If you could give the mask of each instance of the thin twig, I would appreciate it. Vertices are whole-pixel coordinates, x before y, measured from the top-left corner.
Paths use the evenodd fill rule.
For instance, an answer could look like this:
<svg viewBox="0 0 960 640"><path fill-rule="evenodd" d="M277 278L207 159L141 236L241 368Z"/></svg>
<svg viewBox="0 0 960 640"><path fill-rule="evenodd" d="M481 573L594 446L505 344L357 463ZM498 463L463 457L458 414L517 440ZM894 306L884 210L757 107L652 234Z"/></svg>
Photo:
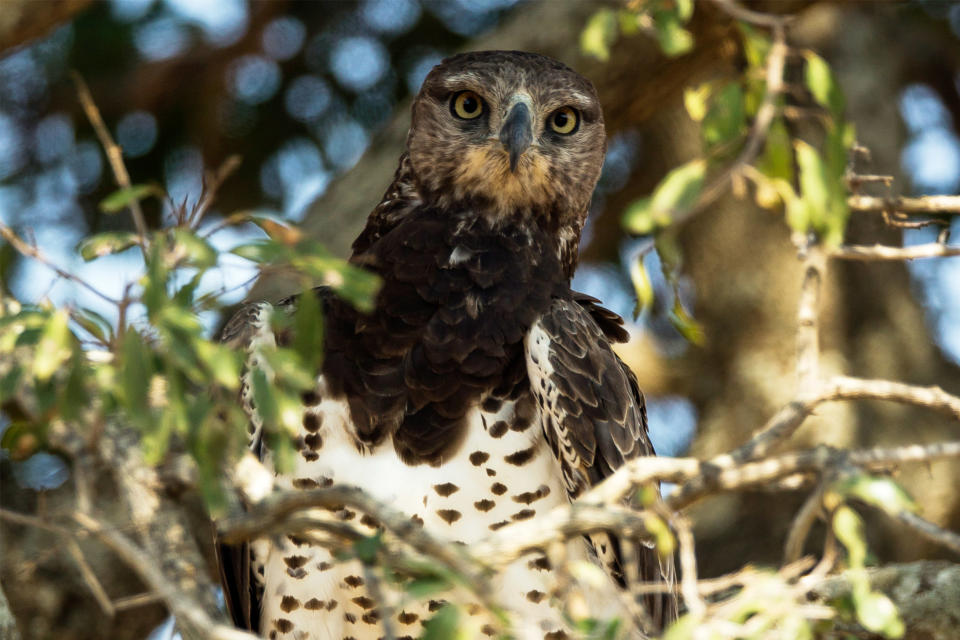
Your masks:
<svg viewBox="0 0 960 640"><path fill-rule="evenodd" d="M214 173L213 171L205 182L201 199L196 205L189 218L188 224L191 229L197 229L200 223L214 201L218 191L223 183L241 164L241 157L238 155L230 155Z"/></svg>
<svg viewBox="0 0 960 640"><path fill-rule="evenodd" d="M811 493L795 516L788 533L784 547L784 563L794 562L800 558L811 528L818 518L821 512L823 495L828 482L825 478L819 484L815 491Z"/></svg>
<svg viewBox="0 0 960 640"><path fill-rule="evenodd" d="M33 259L43 264L52 270L60 277L75 283L86 289L103 300L114 305L119 305L119 301L103 293L81 278L58 266L44 255L39 249L23 240L7 225L0 223L0 234L19 254Z"/></svg>
<svg viewBox="0 0 960 640"><path fill-rule="evenodd" d="M904 247L895 247L880 245L867 246L857 245L843 245L829 252L829 256L833 258L864 261L899 261L925 258L946 257L960 256L960 246L950 246L937 242L923 244Z"/></svg>
<svg viewBox="0 0 960 640"><path fill-rule="evenodd" d="M818 326L820 295L826 265L823 250L817 245L802 247L803 263L803 277L798 307L797 324L797 357L796 366L798 395L803 396L816 393L819 382L819 330Z"/></svg>
<svg viewBox="0 0 960 640"><path fill-rule="evenodd" d="M104 122L86 83L79 73L73 72L72 76L76 85L79 100L84 111L104 149L116 181L119 187L126 189L131 187L130 177L123 160L122 148L116 144ZM141 251L145 258L148 245L148 230L139 201L135 198L131 198L129 206L136 230L138 234Z"/></svg>
<svg viewBox="0 0 960 640"><path fill-rule="evenodd" d="M73 517L76 523L94 535L123 560L126 565L133 569L148 587L160 595L169 607L180 625L189 625L198 630L202 630L205 635L213 640L258 640L255 635L216 622L198 605L183 595L177 587L169 581L163 573L154 563L150 555L123 534L106 526L89 515L74 511Z"/></svg>
<svg viewBox="0 0 960 640"><path fill-rule="evenodd" d="M81 549L77 543L71 536L66 539L67 551L77 566L84 580L101 609L107 616L112 618L115 614L115 608L113 603L95 573L86 560Z"/></svg>
<svg viewBox="0 0 960 640"><path fill-rule="evenodd" d="M905 214L917 214L956 215L960 214L960 195L932 195L917 197L885 197L862 195L852 195L847 198L847 204L851 210L862 212L874 212L893 211Z"/></svg>
<svg viewBox="0 0 960 640"><path fill-rule="evenodd" d="M782 15L758 12L744 7L730 0L714 0L714 3L730 16L738 20L759 26L771 28L782 28L796 17L792 14L786 14Z"/></svg>
<svg viewBox="0 0 960 640"><path fill-rule="evenodd" d="M906 511L902 511L897 514L896 519L902 523L910 527L922 535L929 540L951 550L960 555L960 534L942 528L916 514Z"/></svg>

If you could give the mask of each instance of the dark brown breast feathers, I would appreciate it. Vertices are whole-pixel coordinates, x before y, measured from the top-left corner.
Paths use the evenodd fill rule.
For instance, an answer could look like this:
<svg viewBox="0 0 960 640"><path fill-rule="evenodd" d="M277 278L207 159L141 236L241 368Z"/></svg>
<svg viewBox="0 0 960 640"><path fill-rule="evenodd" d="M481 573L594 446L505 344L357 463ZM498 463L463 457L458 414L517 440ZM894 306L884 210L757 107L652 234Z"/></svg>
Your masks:
<svg viewBox="0 0 960 640"><path fill-rule="evenodd" d="M324 370L335 391L347 395L358 441L372 445L392 434L398 453L409 463L435 462L460 441L464 414L486 392L496 389L501 396L527 381L523 361L523 339L531 324L548 308L552 296L568 289L552 240L541 230L516 224L491 229L482 218L466 222L448 213L426 208L409 214L381 238L376 239L359 259L384 278L373 315L361 316L341 302L329 301L327 348Z"/></svg>

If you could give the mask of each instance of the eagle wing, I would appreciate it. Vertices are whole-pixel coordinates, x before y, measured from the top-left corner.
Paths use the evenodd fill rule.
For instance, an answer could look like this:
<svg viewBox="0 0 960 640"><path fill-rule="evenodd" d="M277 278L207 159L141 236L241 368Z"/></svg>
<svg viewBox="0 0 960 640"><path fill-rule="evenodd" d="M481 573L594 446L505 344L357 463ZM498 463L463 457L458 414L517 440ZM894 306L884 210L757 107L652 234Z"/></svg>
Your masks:
<svg viewBox="0 0 960 640"><path fill-rule="evenodd" d="M567 490L572 499L609 476L625 462L641 456L655 455L648 431L644 399L634 375L612 350L611 341L622 342L628 338L619 316L601 307L597 299L572 291L571 297L556 298L550 308L533 326L527 336L526 353L531 389L538 399L543 430L561 465ZM638 540L620 540L610 532L590 536L590 542L607 571L622 587L632 578L654 582L674 582L675 576L672 558L661 558L654 549ZM677 617L676 601L672 594L650 594L645 597L645 605L654 625L660 627ZM639 567L623 567L623 543L636 544Z"/></svg>

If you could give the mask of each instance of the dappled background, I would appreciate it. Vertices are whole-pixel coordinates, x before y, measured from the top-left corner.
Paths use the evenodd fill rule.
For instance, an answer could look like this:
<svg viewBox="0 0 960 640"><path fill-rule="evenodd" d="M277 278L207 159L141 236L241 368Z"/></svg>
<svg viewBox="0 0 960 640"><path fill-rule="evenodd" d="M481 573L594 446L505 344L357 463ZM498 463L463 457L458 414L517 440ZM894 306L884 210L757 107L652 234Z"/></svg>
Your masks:
<svg viewBox="0 0 960 640"><path fill-rule="evenodd" d="M98 205L117 185L78 102L70 71L82 75L118 143L135 184L156 183L168 196L143 201L148 224L159 227L181 205L199 198L204 174L237 154L243 162L222 188L204 226L217 248L228 249L262 232L221 223L232 212L255 209L299 224L341 256L390 179L408 122L408 101L432 65L448 54L471 48L515 48L544 52L567 62L597 82L607 115L611 145L585 235L582 263L574 284L631 320L634 338L623 352L647 393L652 435L660 453L708 455L740 443L793 393L793 332L800 269L783 220L730 196L682 227L676 236L682 263L677 291L705 333L702 344L693 344L669 318L674 290L663 278L648 238L626 238L618 222L628 204L649 192L669 169L700 153L697 128L683 109L683 87L736 73L744 66L730 19L700 4L690 26L697 46L687 55L668 59L644 33L622 37L604 62L581 54L579 33L599 6L584 2L520 3L504 0L313 2L247 2L243 0L128 0L36 3L7 1L26 14L40 5L60 19L36 39L13 46L22 30L0 31L0 109L0 220L35 242L47 257L117 298L143 265L136 249L84 263L73 248L92 232L132 228L129 216L106 214ZM846 93L859 141L873 151L871 170L895 175L897 193L957 193L960 183L960 5L920 1L889 5L794 2L775 3L777 9L798 11L792 44L814 48L832 64ZM832 264L828 279L823 339L829 371L960 388L960 258L901 265ZM163 616L158 605L120 615L115 628L85 624L83 611L96 609L74 570L22 539L31 532L3 524L2 582L13 607L40 637L144 637ZM777 562L792 512L805 496L799 492L787 498L758 493L710 499L695 511L701 565L707 576L736 568L748 560ZM829 407L797 435L798 442L846 446L940 440L951 427L941 419L912 409L869 404L863 407ZM110 314L112 307L0 244L0 292L28 301L75 302ZM0 450L0 496L6 506L52 504L69 470L49 453L11 462ZM227 253L202 282L206 291L221 291L227 304L288 293L296 283L279 275L254 283L254 267ZM903 477L937 523L960 529L957 470L938 463ZM884 525L871 530L873 548L882 558L906 560L937 553ZM641 255L653 279L656 303L637 317L629 267ZM899 233L866 216L852 219L848 237L859 243L896 242ZM41 585L59 574L78 584L71 601ZM929 242L936 229L904 231L904 243ZM203 319L212 334L223 321L223 313L211 312ZM115 595L136 591L117 573Z"/></svg>

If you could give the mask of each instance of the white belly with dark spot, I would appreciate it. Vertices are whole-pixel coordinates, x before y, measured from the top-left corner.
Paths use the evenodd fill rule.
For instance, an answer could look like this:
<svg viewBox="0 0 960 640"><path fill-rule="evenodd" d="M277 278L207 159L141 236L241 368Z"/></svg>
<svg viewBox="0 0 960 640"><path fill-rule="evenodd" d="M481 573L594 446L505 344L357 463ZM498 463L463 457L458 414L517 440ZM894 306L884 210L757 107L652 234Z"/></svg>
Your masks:
<svg viewBox="0 0 960 640"><path fill-rule="evenodd" d="M543 436L537 414L521 431L514 418L514 404L506 403L495 412L472 410L464 443L450 459L435 467L427 465L408 466L400 460L389 440L373 450L361 454L349 433L349 416L345 402L326 399L305 413L303 432L304 443L293 474L278 481L283 488L309 488L337 483L361 487L379 500L419 521L435 536L470 544L511 523L529 519L567 501L560 470ZM262 540L255 544L258 559L264 561L264 603L262 633L270 638L373 640L384 636L377 606L365 589L362 568L357 561L337 563L326 549L283 537L280 546ZM519 638L539 638L563 628L561 612L551 605L550 593L554 590L553 575L533 554L517 561L502 574L497 586L497 599L514 613ZM423 621L431 616L431 603L403 601L401 595L382 587L392 611L391 622L397 639L420 637ZM587 560L585 544L578 538L570 543L568 552L573 558ZM371 521L346 509L334 515L358 524ZM475 615L477 636L483 637L484 616ZM465 598L463 614L477 609ZM438 599L460 598L450 592L433 596Z"/></svg>

